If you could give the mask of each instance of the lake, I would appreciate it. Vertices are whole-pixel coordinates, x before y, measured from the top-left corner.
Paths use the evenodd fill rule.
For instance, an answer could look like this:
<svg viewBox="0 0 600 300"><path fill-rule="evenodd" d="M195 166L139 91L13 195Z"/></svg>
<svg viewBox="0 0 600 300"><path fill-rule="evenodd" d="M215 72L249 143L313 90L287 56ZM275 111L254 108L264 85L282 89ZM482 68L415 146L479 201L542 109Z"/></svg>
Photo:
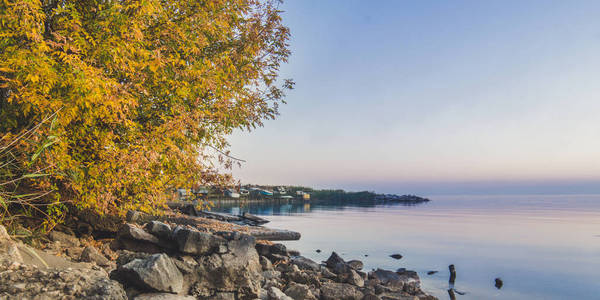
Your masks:
<svg viewBox="0 0 600 300"><path fill-rule="evenodd" d="M333 250L347 260L359 259L364 262L366 271L376 268L391 269L405 268L419 272L424 290L442 299L448 299L448 265L455 264L457 272L455 289L466 294L456 295L457 299L600 299L600 195L541 195L495 196L431 196L431 202L413 206L393 205L328 205L298 202L286 203L249 203L242 206L238 203L221 203L213 210L234 213L248 211L270 220L269 227L299 231L303 235L300 241L284 242L289 248L299 250L305 256L319 262L327 259ZM503 285L500 290L494 286L494 278L502 278ZM403 255L402 259L396 260L388 256L395 253ZM439 271L432 275L427 275L427 271Z"/></svg>

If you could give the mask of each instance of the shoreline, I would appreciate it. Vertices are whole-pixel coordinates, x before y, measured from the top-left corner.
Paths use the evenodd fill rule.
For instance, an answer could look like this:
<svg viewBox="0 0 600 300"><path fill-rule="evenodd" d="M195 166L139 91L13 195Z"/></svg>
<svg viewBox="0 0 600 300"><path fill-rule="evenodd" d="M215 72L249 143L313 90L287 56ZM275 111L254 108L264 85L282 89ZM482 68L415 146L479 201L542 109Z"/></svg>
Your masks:
<svg viewBox="0 0 600 300"><path fill-rule="evenodd" d="M34 249L16 241L5 235L0 239L0 247L12 251L4 251L0 257L0 268L6 276L0 286L0 295L6 299L30 298L41 295L52 295L57 298L82 297L93 299L225 299L229 300L244 299L326 299L357 299L437 299L420 290L420 280L416 272L406 270L390 271L379 269L367 273L362 271L362 262L358 260L345 261L334 252L324 263L315 262L303 256L297 251L287 249L285 245L258 239L251 235L256 226L244 226L196 216L174 213L159 217L154 217L132 212L129 216L128 222L121 225L114 239L104 239L78 238L68 233L55 231L49 235L49 242L41 249ZM61 276L70 278L79 282L71 289L66 289ZM58 279L48 281L47 273L54 274Z"/></svg>

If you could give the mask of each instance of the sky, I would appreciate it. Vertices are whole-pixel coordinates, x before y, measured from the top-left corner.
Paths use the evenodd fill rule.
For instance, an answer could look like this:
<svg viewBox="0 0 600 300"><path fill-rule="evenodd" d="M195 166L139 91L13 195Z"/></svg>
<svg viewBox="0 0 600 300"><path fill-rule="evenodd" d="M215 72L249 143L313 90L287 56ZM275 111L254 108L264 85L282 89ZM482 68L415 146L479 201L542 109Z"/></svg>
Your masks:
<svg viewBox="0 0 600 300"><path fill-rule="evenodd" d="M445 194L502 193L600 193L600 90L600 1L411 1L287 0L282 6L284 23L291 29L290 47L292 51L289 63L281 68L281 77L295 79L295 89L289 92L276 120L265 122L265 126L249 133L238 131L230 137L232 155L247 161L233 172L243 183L299 185L392 193Z"/></svg>

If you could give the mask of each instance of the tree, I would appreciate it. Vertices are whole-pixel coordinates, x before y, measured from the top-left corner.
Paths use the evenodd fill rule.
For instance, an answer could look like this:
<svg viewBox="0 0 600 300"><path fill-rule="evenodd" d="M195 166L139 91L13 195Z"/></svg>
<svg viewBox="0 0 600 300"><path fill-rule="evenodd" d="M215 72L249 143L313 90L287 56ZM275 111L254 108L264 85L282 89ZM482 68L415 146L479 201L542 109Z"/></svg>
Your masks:
<svg viewBox="0 0 600 300"><path fill-rule="evenodd" d="M44 132L39 135L56 137L51 147L45 148L38 163L50 172L39 184L57 189L53 201L72 202L77 209L91 208L101 213L122 213L130 208L151 211L164 205L168 189L193 183L224 184L231 176L214 171L221 164L229 167L227 135L235 129L251 130L277 115L278 104L283 102L284 91L293 87L293 81L277 79L280 65L286 62L290 52L288 46L289 30L282 23L279 1L241 0L143 0L0 0L0 134L16 136L41 119L59 111L52 132ZM22 143L23 153L35 153L27 143Z"/></svg>

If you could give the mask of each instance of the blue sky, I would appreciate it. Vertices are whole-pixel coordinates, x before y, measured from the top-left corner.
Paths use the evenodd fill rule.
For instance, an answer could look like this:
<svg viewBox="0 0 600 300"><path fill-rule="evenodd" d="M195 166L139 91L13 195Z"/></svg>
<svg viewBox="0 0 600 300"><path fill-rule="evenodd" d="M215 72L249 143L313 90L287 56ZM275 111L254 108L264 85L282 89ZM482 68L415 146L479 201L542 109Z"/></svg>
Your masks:
<svg viewBox="0 0 600 300"><path fill-rule="evenodd" d="M292 31L290 63L282 68L282 77L296 80L296 89L290 92L278 118L253 132L238 132L231 137L232 154L248 161L233 173L245 183L288 184L400 193L581 193L600 192L600 74L600 1L331 1L289 0L282 6L284 21Z"/></svg>

